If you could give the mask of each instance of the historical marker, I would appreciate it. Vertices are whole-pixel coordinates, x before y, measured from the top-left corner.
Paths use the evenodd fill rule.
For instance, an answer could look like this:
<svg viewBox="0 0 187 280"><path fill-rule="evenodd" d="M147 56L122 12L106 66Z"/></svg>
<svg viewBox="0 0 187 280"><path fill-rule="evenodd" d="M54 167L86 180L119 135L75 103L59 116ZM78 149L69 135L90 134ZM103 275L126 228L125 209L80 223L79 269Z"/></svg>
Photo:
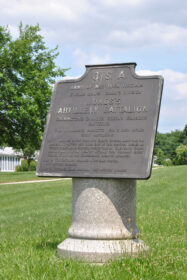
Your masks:
<svg viewBox="0 0 187 280"><path fill-rule="evenodd" d="M38 167L37 174L41 176L80 177L89 178L129 178L136 179L140 178L144 179L150 176L152 164L153 151L158 119L163 83L163 78L160 76L139 76L135 74L135 69L136 63L124 63L122 64L98 65L90 65L86 66L86 73L81 77L77 79L63 80L57 83L53 94L42 146Z"/></svg>
<svg viewBox="0 0 187 280"><path fill-rule="evenodd" d="M146 179L150 176L152 164L153 151L159 113L163 82L163 78L159 76L139 76L135 74L135 63L124 63L122 64L97 65L86 66L86 73L78 79L64 80L57 83L53 94L39 160L37 172L38 176L50 176L73 177L72 223L68 232L68 237L57 248L58 255L64 258L75 258L94 263L103 263L111 259L128 254L134 255L140 252L149 250L147 246L138 237L138 230L136 226L136 178Z"/></svg>

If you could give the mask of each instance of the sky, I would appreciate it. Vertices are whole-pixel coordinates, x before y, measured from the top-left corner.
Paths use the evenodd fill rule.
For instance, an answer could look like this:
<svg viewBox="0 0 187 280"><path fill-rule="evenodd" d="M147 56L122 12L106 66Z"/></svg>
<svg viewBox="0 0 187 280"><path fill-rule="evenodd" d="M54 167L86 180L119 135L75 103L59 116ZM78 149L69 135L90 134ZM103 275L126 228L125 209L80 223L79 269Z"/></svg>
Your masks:
<svg viewBox="0 0 187 280"><path fill-rule="evenodd" d="M86 64L92 64L137 62L136 73L140 75L149 75L158 74L164 76L164 85L160 116L159 120L158 131L164 133L172 131L177 129L182 131L187 123L187 1L185 0L70 0L0 0L0 25L8 25L13 37L17 37L19 23L34 25L39 24L46 43L49 48L53 48L58 45L60 53L56 61L57 65L63 68L72 68L65 74L73 78L84 74Z"/></svg>

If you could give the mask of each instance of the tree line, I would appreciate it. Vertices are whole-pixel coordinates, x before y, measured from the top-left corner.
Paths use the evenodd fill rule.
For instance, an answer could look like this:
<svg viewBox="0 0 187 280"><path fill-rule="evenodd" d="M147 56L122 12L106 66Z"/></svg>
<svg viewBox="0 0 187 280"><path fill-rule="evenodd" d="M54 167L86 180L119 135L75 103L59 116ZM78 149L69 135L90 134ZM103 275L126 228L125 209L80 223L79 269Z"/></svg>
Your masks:
<svg viewBox="0 0 187 280"><path fill-rule="evenodd" d="M155 158L155 162L160 165L180 165L187 164L187 126L186 124L184 128L182 131L178 130L173 131L169 133L157 133L155 146L154 151Z"/></svg>

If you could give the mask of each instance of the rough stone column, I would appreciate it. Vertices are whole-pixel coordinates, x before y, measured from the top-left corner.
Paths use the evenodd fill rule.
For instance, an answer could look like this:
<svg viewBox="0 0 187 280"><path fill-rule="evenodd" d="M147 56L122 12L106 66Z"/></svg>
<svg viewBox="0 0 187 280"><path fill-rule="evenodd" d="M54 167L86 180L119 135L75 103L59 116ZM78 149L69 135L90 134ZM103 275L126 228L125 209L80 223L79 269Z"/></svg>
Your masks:
<svg viewBox="0 0 187 280"><path fill-rule="evenodd" d="M73 184L72 223L68 233L69 237L58 246L57 250L59 255L63 257L75 258L89 262L96 263L103 263L111 259L122 256L124 254L129 254L134 255L141 251L147 250L148 248L138 237L138 230L136 226L136 181L127 179L97 179L73 178Z"/></svg>

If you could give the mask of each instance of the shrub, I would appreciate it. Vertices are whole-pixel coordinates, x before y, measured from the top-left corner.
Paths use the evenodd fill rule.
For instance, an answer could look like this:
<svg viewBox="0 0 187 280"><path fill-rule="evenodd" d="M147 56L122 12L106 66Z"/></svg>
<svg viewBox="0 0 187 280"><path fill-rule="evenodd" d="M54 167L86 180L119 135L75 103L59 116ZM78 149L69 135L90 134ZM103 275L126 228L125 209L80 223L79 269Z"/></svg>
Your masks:
<svg viewBox="0 0 187 280"><path fill-rule="evenodd" d="M22 159L21 164L22 171L28 171L28 164L27 160L23 160Z"/></svg>
<svg viewBox="0 0 187 280"><path fill-rule="evenodd" d="M36 171L37 162L33 160L30 162L30 171Z"/></svg>
<svg viewBox="0 0 187 280"><path fill-rule="evenodd" d="M17 172L21 172L22 170L21 165L20 167L19 165L15 167L15 171Z"/></svg>
<svg viewBox="0 0 187 280"><path fill-rule="evenodd" d="M165 158L165 157L164 153L159 147L156 154L156 158L155 163L159 165L163 165Z"/></svg>
<svg viewBox="0 0 187 280"><path fill-rule="evenodd" d="M163 161L163 165L166 166L172 166L173 165L171 159L166 159Z"/></svg>
<svg viewBox="0 0 187 280"><path fill-rule="evenodd" d="M16 170L17 172L24 171L28 171L28 165L27 160L22 160L21 162L21 166L16 166Z"/></svg>
<svg viewBox="0 0 187 280"><path fill-rule="evenodd" d="M176 151L176 155L175 162L177 165L183 165L187 164L187 145L185 145L181 144L181 145L177 147Z"/></svg>

